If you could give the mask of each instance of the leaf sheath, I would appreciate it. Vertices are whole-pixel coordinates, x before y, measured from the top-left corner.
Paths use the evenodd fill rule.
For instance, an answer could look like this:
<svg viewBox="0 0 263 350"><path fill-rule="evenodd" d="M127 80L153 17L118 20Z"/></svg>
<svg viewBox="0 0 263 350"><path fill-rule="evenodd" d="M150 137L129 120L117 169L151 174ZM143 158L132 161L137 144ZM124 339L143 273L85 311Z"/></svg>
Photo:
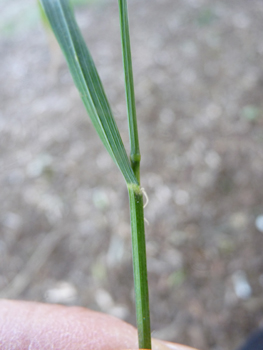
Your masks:
<svg viewBox="0 0 263 350"><path fill-rule="evenodd" d="M140 349L151 349L151 340L150 317L149 307L148 284L147 272L146 249L144 229L144 220L143 197L142 191L138 185L128 185L128 189L130 206L130 211L132 235L133 266L134 282L135 290L136 310L137 326L138 330L139 346Z"/></svg>
<svg viewBox="0 0 263 350"><path fill-rule="evenodd" d="M129 26L128 15L127 0L119 0L119 6L120 26L121 32L122 50L123 62L125 81L125 86L126 98L128 121L129 128L130 148L130 155L131 165L137 179L138 183L140 183L140 162L141 158L139 146L139 142L136 111L135 97L133 75L132 62L130 41Z"/></svg>

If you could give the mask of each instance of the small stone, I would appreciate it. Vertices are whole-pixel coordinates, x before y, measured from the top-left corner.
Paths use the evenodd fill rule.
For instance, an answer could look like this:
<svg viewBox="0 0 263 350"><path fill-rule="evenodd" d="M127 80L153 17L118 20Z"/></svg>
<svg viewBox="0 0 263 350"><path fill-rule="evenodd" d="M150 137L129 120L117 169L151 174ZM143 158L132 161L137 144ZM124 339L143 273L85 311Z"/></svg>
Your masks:
<svg viewBox="0 0 263 350"><path fill-rule="evenodd" d="M233 229L240 230L246 228L248 224L249 219L246 213L239 212L235 212L237 213L232 214L230 218L230 225Z"/></svg>
<svg viewBox="0 0 263 350"><path fill-rule="evenodd" d="M18 170L14 170L9 173L11 174L9 174L7 179L10 185L17 185L21 184L24 180L24 176L22 172L23 171L21 171L17 169Z"/></svg>
<svg viewBox="0 0 263 350"><path fill-rule="evenodd" d="M129 313L129 311L125 306L121 305L117 305L109 309L108 313L113 316L123 320L126 319Z"/></svg>
<svg viewBox="0 0 263 350"><path fill-rule="evenodd" d="M101 210L106 209L109 205L109 199L106 192L101 189L95 189L93 195L93 202L96 208Z"/></svg>
<svg viewBox="0 0 263 350"><path fill-rule="evenodd" d="M165 256L164 260L171 266L175 269L181 269L183 265L183 256L181 252L177 249L173 248L172 250L167 250Z"/></svg>
<svg viewBox="0 0 263 350"><path fill-rule="evenodd" d="M208 166L212 169L217 169L219 166L221 162L221 158L220 157L217 153L213 151L209 151L205 156L205 161Z"/></svg>
<svg viewBox="0 0 263 350"><path fill-rule="evenodd" d="M92 276L95 280L100 281L104 281L106 278L107 274L106 267L104 261L101 260L103 259L98 259L92 266L91 270Z"/></svg>
<svg viewBox="0 0 263 350"><path fill-rule="evenodd" d="M114 306L114 304L113 300L111 296L107 291L103 289L99 289L96 293L95 299L98 305L101 309L102 311L106 312Z"/></svg>
<svg viewBox="0 0 263 350"><path fill-rule="evenodd" d="M263 286L263 275L262 273L259 277L259 283L261 286L262 288Z"/></svg>
<svg viewBox="0 0 263 350"><path fill-rule="evenodd" d="M41 176L44 171L44 170L52 164L52 158L50 155L46 154L42 154L38 156L38 157L28 164L27 169L26 171L28 176L31 178L35 178Z"/></svg>
<svg viewBox="0 0 263 350"><path fill-rule="evenodd" d="M122 238L118 236L115 235L111 237L110 243L107 254L107 264L109 267L113 267L118 265L122 260L124 256L124 251L125 247L124 246L124 242Z"/></svg>
<svg viewBox="0 0 263 350"><path fill-rule="evenodd" d="M45 298L47 302L53 303L57 303L66 304L71 303L75 301L77 297L77 291L74 285L70 283L64 281L60 281L56 283L54 287L48 290L45 294Z"/></svg>
<svg viewBox="0 0 263 350"><path fill-rule="evenodd" d="M96 162L99 168L103 170L107 170L110 169L113 163L112 160L106 152L103 152L99 154L96 159Z"/></svg>
<svg viewBox="0 0 263 350"><path fill-rule="evenodd" d="M21 217L17 214L12 212L9 212L5 214L2 221L4 226L8 228L13 230L17 230L21 225L22 221Z"/></svg>
<svg viewBox="0 0 263 350"><path fill-rule="evenodd" d="M168 186L164 185L161 185L157 187L155 194L159 202L163 204L163 205L168 203L172 195L172 191L171 190Z"/></svg>
<svg viewBox="0 0 263 350"><path fill-rule="evenodd" d="M165 108L161 110L159 117L162 123L166 125L171 125L175 120L175 116L174 112L170 109L169 108Z"/></svg>
<svg viewBox="0 0 263 350"><path fill-rule="evenodd" d="M180 206L184 206L184 205L188 204L190 197L188 192L184 190L179 189L178 192L177 190L174 196L175 203Z"/></svg>
<svg viewBox="0 0 263 350"><path fill-rule="evenodd" d="M240 270L240 271L235 272L232 277L232 280L234 285L234 289L236 294L238 298L245 300L250 298L252 293L252 289L247 279L245 272Z"/></svg>
<svg viewBox="0 0 263 350"><path fill-rule="evenodd" d="M242 109L241 114L242 118L243 118L249 121L254 121L258 119L262 114L262 112L257 106L251 105L247 105Z"/></svg>
<svg viewBox="0 0 263 350"><path fill-rule="evenodd" d="M241 29L245 29L249 27L250 25L250 20L248 16L244 13L239 12L241 13L236 13L233 17L233 23L235 27Z"/></svg>
<svg viewBox="0 0 263 350"><path fill-rule="evenodd" d="M259 215L256 219L255 221L255 225L258 230L258 231L263 232L263 215Z"/></svg>

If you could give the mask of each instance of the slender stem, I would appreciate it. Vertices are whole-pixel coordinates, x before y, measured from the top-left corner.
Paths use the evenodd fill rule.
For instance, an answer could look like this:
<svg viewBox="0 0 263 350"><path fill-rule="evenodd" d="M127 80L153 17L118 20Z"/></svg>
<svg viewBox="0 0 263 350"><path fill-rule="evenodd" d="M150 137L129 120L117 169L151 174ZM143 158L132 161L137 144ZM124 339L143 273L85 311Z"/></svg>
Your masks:
<svg viewBox="0 0 263 350"><path fill-rule="evenodd" d="M132 184L128 184L128 188L130 207L131 224L132 234L133 267L134 279L137 323L139 343L139 349L151 349L151 340L150 317L149 306L148 285L147 270L146 251L144 227L143 195L139 185Z"/></svg>
<svg viewBox="0 0 263 350"><path fill-rule="evenodd" d="M119 5L120 25L121 31L122 51L125 80L126 101L127 105L127 111L129 128L130 148L130 155L131 165L138 182L140 184L140 162L141 158L139 146L139 142L137 124L136 111L135 98L133 76L132 63L130 42L129 27L128 17L127 0L119 0Z"/></svg>
<svg viewBox="0 0 263 350"><path fill-rule="evenodd" d="M141 158L139 144L135 100L132 64L129 29L127 0L119 0L119 8L122 48L123 62L125 81L125 88L129 129L130 149L130 158L133 171L139 184L128 184L128 188L130 207L132 237L133 267L135 292L136 310L137 323L139 343L139 348L144 349L151 349L151 340L150 319L149 304L148 287L147 270L146 251L145 238L144 221L143 194L140 188L140 162Z"/></svg>

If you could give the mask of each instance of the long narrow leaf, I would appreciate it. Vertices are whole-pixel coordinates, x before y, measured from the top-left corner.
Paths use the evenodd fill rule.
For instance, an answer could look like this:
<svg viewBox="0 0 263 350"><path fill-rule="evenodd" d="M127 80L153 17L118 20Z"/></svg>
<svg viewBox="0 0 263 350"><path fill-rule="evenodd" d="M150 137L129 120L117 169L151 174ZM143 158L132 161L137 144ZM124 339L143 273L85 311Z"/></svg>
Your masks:
<svg viewBox="0 0 263 350"><path fill-rule="evenodd" d="M80 93L81 97L90 117L92 122L104 145L122 173L127 183L138 183L132 169L108 101L106 96L95 65L76 22L73 12L68 0L40 0L44 10L56 37L63 51L75 83Z"/></svg>

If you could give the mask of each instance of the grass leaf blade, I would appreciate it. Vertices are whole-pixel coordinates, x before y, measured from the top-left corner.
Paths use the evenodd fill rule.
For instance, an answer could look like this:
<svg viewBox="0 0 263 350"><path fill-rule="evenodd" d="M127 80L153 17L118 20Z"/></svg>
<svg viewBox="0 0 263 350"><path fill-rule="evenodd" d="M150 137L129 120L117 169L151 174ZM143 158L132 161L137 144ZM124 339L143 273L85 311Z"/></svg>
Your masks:
<svg viewBox="0 0 263 350"><path fill-rule="evenodd" d="M132 169L126 152L117 126L115 121L108 101L94 63L77 24L71 7L68 0L40 0L48 20L66 58L67 62L75 83L80 93L81 97L90 117L92 122L104 145L122 173L127 183L138 183Z"/></svg>

